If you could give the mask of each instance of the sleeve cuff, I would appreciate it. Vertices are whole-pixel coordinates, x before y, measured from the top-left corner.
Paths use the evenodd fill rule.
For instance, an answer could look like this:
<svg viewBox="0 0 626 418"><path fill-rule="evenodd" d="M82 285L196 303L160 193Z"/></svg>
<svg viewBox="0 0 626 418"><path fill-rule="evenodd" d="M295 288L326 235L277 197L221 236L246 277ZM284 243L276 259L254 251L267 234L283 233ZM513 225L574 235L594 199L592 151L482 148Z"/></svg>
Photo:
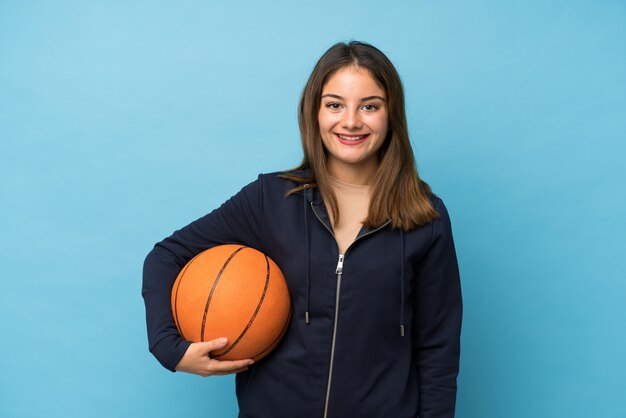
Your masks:
<svg viewBox="0 0 626 418"><path fill-rule="evenodd" d="M175 367L183 356L192 342L183 339L177 335L170 335L159 341L155 346L150 349L150 351L161 364L170 371L175 372Z"/></svg>

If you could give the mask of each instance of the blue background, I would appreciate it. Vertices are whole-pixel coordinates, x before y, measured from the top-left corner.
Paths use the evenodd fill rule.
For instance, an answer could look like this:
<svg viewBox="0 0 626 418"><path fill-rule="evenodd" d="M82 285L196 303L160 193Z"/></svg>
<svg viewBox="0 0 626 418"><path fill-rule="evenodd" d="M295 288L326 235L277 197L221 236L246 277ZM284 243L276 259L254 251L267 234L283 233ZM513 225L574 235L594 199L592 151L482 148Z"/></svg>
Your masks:
<svg viewBox="0 0 626 418"><path fill-rule="evenodd" d="M622 1L381 1L107 2L0 1L0 272L1 276L0 415L4 417L233 417L237 412L233 376L207 379L164 370L148 352L140 287L142 261L155 242L212 209L262 172L290 168L301 160L296 111L299 94L318 57L335 42L352 39L368 41L382 49L396 65L405 83L410 130L421 174L444 199L451 214L462 276L465 308L457 413L459 418L574 417L622 418L626 412L626 185L626 2Z"/></svg>

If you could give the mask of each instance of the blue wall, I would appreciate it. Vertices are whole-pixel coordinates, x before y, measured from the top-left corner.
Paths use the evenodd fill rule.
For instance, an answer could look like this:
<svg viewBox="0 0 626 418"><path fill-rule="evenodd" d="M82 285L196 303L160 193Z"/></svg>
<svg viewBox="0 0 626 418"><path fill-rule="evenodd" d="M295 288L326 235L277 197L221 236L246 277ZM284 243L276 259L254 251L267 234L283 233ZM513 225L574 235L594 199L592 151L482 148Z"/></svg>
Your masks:
<svg viewBox="0 0 626 418"><path fill-rule="evenodd" d="M237 414L233 377L207 379L163 370L147 351L140 286L142 260L155 242L218 205L259 173L292 167L301 159L295 111L299 94L317 58L337 40L368 40L388 54L404 79L411 133L421 174L445 200L452 217L463 282L465 309L457 416L461 418L623 417L626 410L626 185L626 3L622 1L397 1L392 3L359 1L132 2L12 1L0 1L0 258L2 342L0 348L0 415L8 417L229 417Z"/></svg>

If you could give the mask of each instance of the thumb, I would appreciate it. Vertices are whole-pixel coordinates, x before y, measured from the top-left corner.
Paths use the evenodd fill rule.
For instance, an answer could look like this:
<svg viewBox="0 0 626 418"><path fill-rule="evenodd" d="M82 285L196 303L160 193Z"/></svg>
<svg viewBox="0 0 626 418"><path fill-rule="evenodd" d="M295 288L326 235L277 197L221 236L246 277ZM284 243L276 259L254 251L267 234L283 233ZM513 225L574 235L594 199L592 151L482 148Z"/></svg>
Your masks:
<svg viewBox="0 0 626 418"><path fill-rule="evenodd" d="M228 339L224 337L220 338L205 342L201 342L199 343L203 353L207 354L211 352L212 351L225 347L228 341Z"/></svg>

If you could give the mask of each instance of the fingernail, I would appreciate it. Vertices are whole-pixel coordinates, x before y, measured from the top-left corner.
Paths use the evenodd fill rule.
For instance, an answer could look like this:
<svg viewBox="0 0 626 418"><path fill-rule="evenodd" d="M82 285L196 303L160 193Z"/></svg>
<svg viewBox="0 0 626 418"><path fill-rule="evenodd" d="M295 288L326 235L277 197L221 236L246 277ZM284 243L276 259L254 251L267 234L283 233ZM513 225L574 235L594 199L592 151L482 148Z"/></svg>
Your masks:
<svg viewBox="0 0 626 418"><path fill-rule="evenodd" d="M219 343L223 344L227 342L227 338L220 338L219 341Z"/></svg>
<svg viewBox="0 0 626 418"><path fill-rule="evenodd" d="M251 360L247 363L247 365L251 365L255 363L253 362L255 361Z"/></svg>

